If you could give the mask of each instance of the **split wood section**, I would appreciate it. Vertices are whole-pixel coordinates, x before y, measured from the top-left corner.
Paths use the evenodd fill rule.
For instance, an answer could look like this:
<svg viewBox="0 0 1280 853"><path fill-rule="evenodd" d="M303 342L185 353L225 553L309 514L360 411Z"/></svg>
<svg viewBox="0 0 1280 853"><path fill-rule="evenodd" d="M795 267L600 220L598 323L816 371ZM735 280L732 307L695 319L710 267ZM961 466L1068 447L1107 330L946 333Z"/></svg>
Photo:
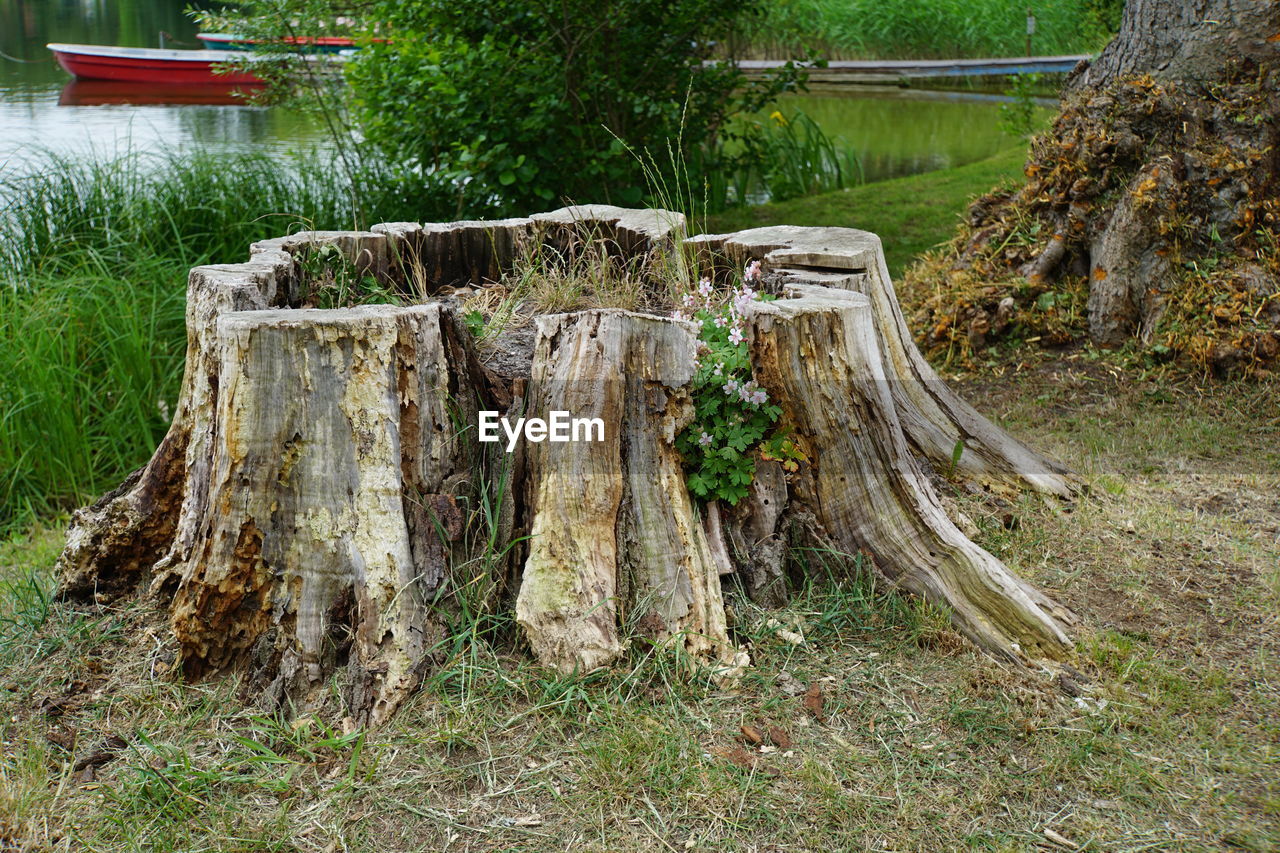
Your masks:
<svg viewBox="0 0 1280 853"><path fill-rule="evenodd" d="M1072 616L966 538L950 520L912 449L945 466L960 447L958 473L988 485L1071 495L1071 476L1005 434L952 393L923 361L906 331L875 235L848 229L766 229L685 240L679 214L585 205L518 220L435 224L389 223L365 232L309 232L253 245L249 263L195 268L188 284L186 374L173 425L152 460L116 490L74 515L60 563L63 594L105 601L139 593L167 610L186 678L241 673L247 696L267 707L310 707L324 701L335 676L352 724L381 723L416 689L471 618L508 610L537 660L566 672L610 665L634 642L672 645L728 678L748 663L726 625L721 575L740 571L747 594L770 605L785 601L788 530L800 529L846 555L867 554L886 579L947 609L960 632L996 656L1018 661L1063 657ZM539 317L529 380L507 381L489 369L451 303L432 299L433 288L497 278L531 245L566 246L571 240L602 240L612 253L696 263L723 276L750 257L786 289L778 301L752 306L747 325L756 378L781 408L809 460L793 476L762 460L751 495L736 507L695 505L688 492L674 439L689 422L697 343L693 323L608 309ZM359 270L426 299L422 305L300 310L302 253L317 242L335 244ZM476 440L479 411L540 418L558 410L605 423L603 441L525 444L514 453Z"/></svg>

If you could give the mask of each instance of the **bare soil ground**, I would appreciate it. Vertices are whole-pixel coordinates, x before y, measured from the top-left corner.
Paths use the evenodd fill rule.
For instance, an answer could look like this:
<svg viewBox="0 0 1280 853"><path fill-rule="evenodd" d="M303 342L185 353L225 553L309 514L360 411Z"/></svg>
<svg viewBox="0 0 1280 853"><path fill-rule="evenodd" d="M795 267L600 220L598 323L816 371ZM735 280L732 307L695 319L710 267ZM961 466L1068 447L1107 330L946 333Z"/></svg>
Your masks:
<svg viewBox="0 0 1280 853"><path fill-rule="evenodd" d="M76 609L47 599L61 534L56 525L0 547L0 850L550 851L1123 850L1280 850L1280 405L1276 385L1201 385L1160 377L1085 349L1015 358L982 375L955 378L970 400L1023 438L1074 466L1091 484L1091 493L1070 507L1029 496L1008 503L956 489L956 502L977 525L979 542L1082 616L1076 678L1012 671L966 648L940 615L878 587L857 571L806 587L785 612L764 612L738 601L734 627L756 665L733 690L711 687L681 661L636 648L626 668L575 679L540 671L499 631L493 643L463 646L387 729L344 736L314 716L284 722L249 710L235 680L183 686L168 672L174 649L153 615L140 610Z"/></svg>

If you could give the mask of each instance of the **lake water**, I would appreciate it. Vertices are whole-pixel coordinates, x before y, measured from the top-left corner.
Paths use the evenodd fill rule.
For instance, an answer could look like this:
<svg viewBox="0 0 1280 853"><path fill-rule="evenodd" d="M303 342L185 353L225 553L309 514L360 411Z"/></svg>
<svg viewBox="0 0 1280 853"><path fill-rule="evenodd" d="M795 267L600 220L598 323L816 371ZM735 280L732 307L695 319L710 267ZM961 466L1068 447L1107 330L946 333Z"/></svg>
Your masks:
<svg viewBox="0 0 1280 853"><path fill-rule="evenodd" d="M197 146L229 150L257 149L280 153L325 144L322 129L313 121L290 110L215 103L154 103L171 99L173 94L98 82L75 82L53 61L46 42L159 46L163 34L169 47L195 46L195 28L182 12L187 0L0 0L0 173L31 169L49 152L108 156L124 151ZM840 136L859 153L867 181L968 163L990 155L1011 144L996 126L999 114L995 96L847 86L784 99L783 110L803 109L830 133Z"/></svg>

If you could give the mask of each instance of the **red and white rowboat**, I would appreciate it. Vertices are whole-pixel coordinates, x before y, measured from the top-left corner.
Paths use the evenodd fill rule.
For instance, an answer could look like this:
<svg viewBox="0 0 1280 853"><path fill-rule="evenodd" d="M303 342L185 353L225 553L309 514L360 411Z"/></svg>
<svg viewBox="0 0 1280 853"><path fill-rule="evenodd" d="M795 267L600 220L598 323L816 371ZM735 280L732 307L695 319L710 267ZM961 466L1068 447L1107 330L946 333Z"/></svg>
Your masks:
<svg viewBox="0 0 1280 853"><path fill-rule="evenodd" d="M80 79L182 84L254 85L264 83L258 76L242 71L214 74L214 65L246 61L245 52L225 50L180 50L52 43L47 45L63 68Z"/></svg>

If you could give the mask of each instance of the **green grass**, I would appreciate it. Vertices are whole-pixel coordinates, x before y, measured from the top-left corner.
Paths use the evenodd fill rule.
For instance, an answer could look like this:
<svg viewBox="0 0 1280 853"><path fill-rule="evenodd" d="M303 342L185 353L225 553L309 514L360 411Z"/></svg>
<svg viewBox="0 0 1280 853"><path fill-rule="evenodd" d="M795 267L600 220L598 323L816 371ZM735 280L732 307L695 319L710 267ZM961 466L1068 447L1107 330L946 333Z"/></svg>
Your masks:
<svg viewBox="0 0 1280 853"><path fill-rule="evenodd" d="M969 200L990 190L1000 182L1019 178L1026 151L1019 146L985 160L957 168L894 179L776 203L736 209L707 217L706 228L717 233L770 225L835 226L859 228L877 233L882 239L891 274L897 279L915 256L951 238Z"/></svg>
<svg viewBox="0 0 1280 853"><path fill-rule="evenodd" d="M814 49L833 58L950 58L1020 56L1025 54L1026 9L1033 6L1037 19L1037 30L1033 40L1033 54L1042 55L1097 52L1118 22L1119 3L1114 0L1056 0L1031 4L1018 0L789 0L768 0L751 42L757 54L781 58L801 57L806 49Z"/></svg>

